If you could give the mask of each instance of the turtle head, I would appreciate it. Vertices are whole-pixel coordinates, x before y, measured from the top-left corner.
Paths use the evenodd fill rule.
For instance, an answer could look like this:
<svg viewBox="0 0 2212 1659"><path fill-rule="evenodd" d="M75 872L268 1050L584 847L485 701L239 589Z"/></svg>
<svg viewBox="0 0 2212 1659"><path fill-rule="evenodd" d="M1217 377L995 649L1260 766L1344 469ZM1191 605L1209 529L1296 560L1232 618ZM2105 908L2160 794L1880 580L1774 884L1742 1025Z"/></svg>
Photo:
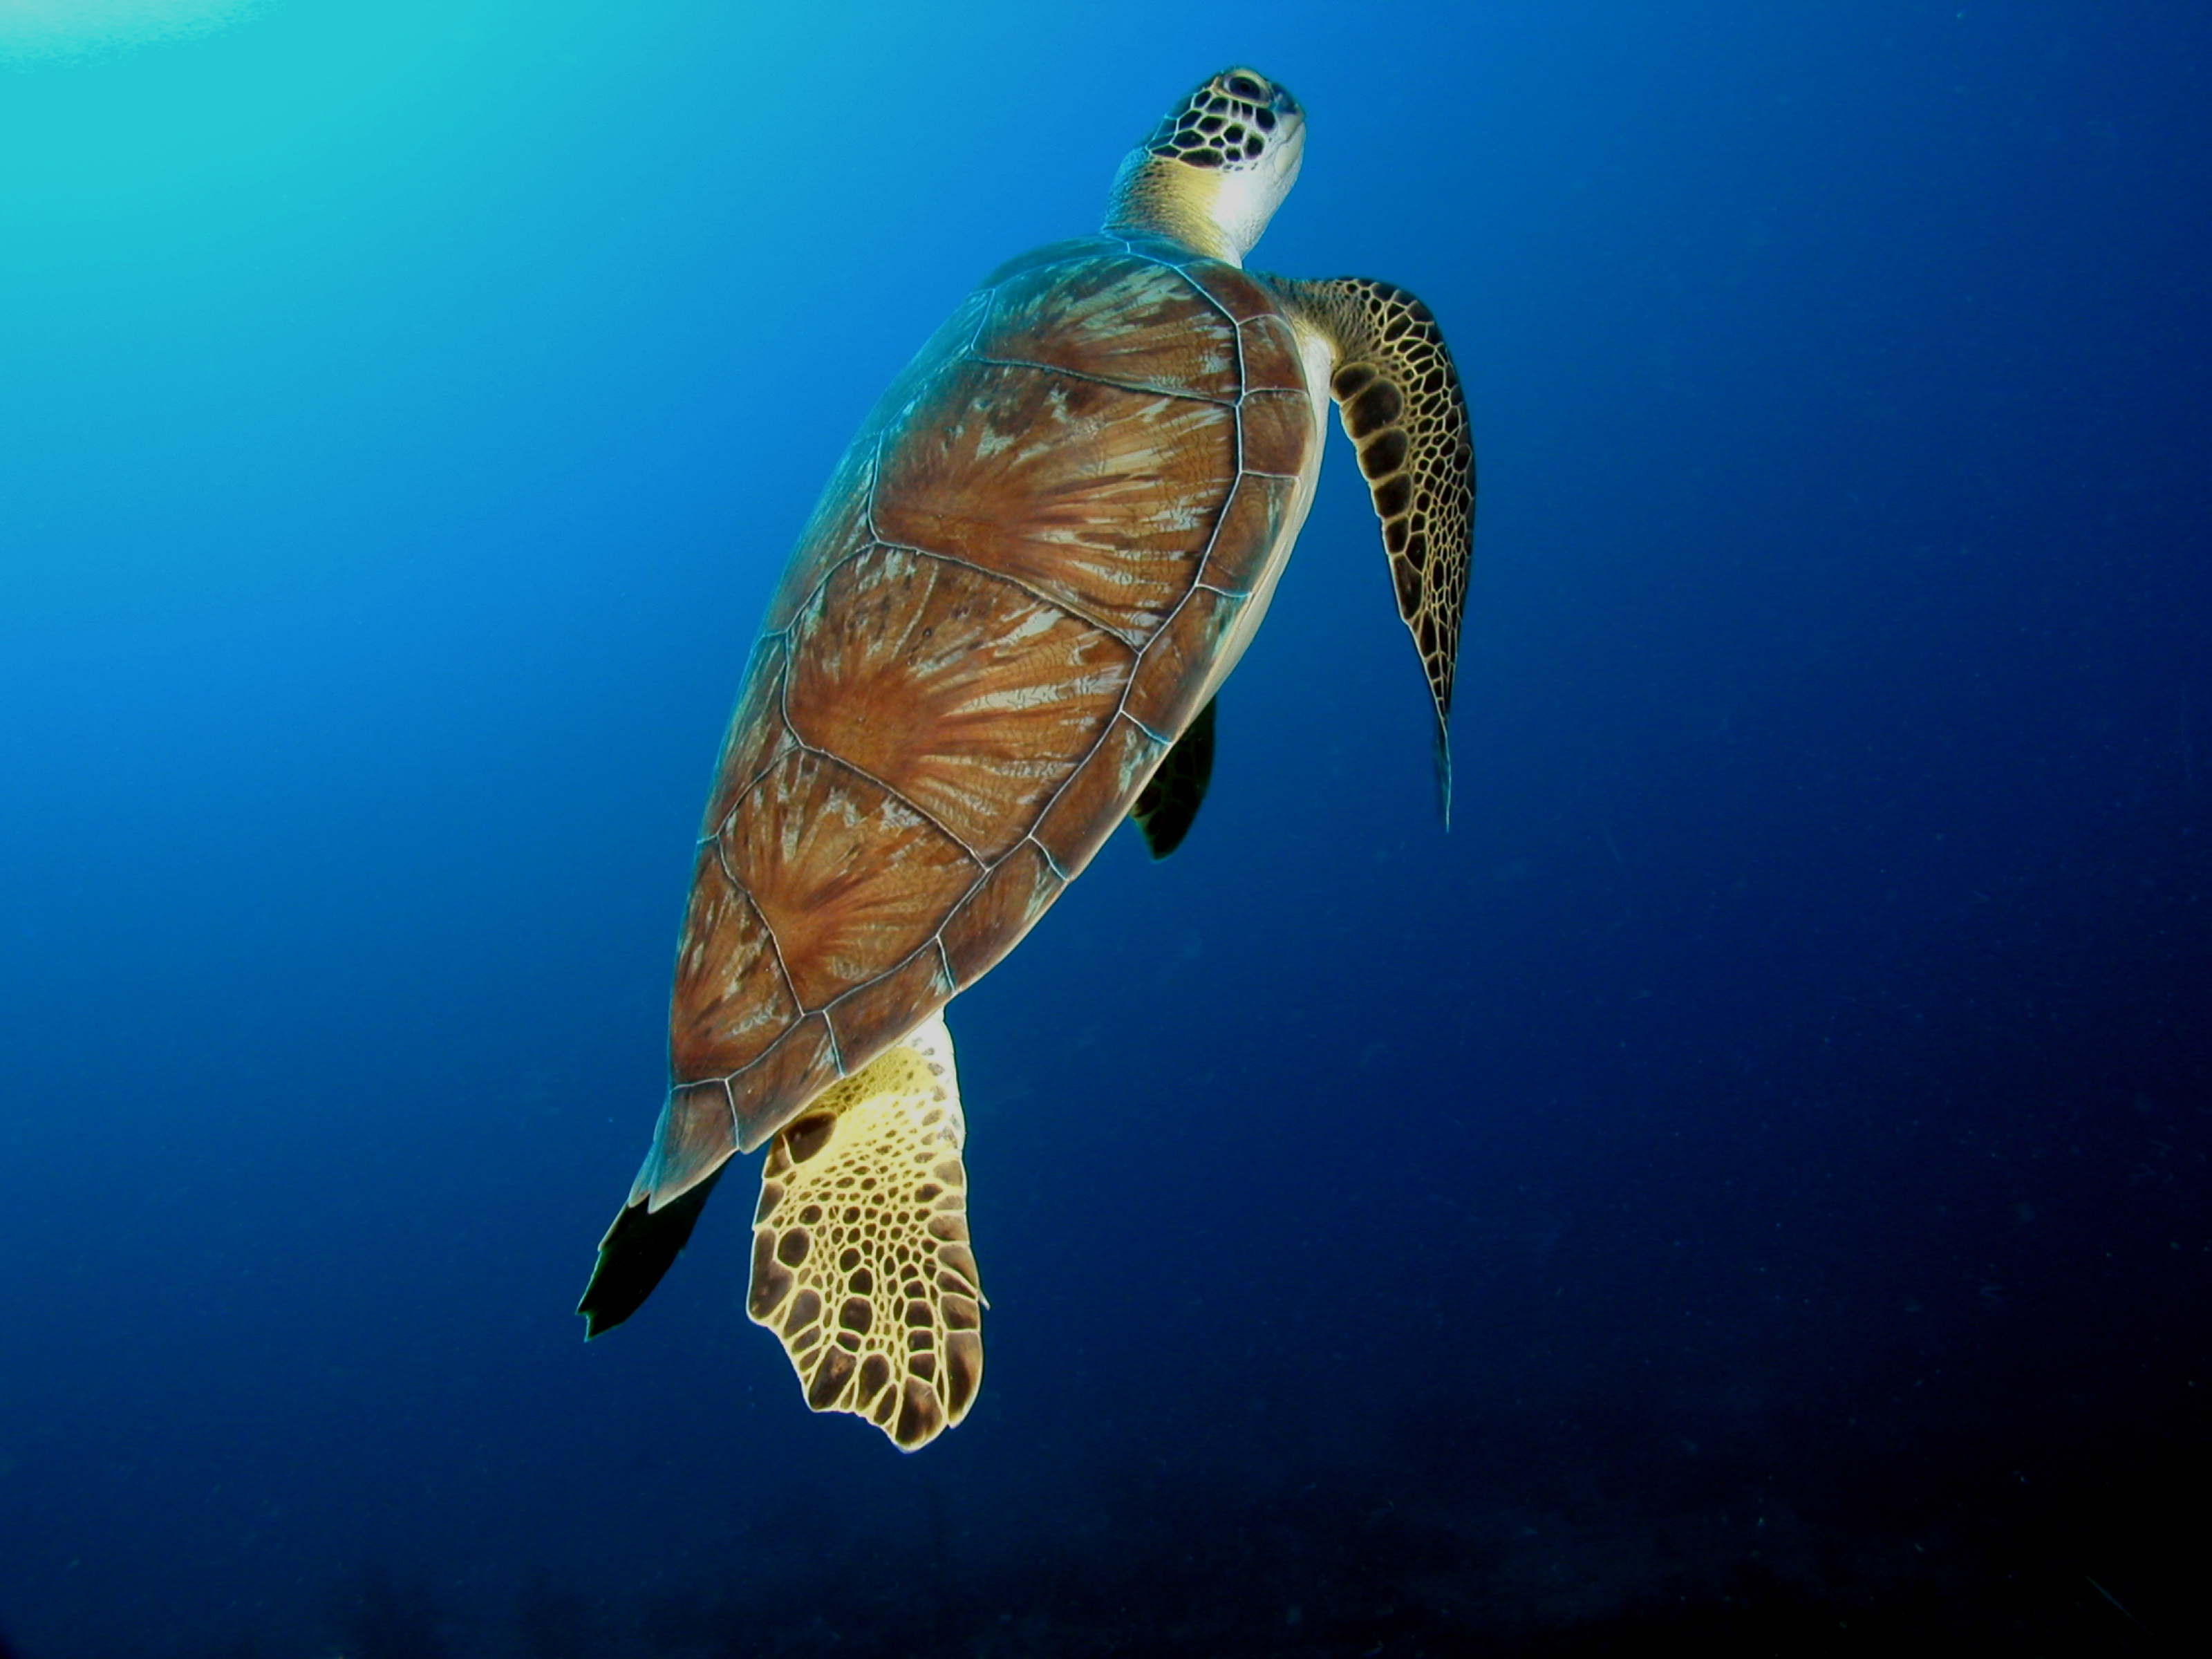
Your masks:
<svg viewBox="0 0 2212 1659"><path fill-rule="evenodd" d="M1240 264L1297 178L1304 142L1304 112L1287 89L1249 68L1231 67L1202 82L1171 108L1145 142L1127 156L1115 181L1105 228L1110 234L1165 237L1211 257Z"/></svg>

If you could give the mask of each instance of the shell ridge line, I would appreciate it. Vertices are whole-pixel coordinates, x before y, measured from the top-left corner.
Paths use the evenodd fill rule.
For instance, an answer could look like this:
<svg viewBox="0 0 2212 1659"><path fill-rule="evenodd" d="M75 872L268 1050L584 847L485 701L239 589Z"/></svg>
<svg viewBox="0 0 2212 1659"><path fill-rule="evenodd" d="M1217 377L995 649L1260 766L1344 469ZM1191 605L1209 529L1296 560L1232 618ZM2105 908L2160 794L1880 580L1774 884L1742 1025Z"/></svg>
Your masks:
<svg viewBox="0 0 2212 1659"><path fill-rule="evenodd" d="M799 748L876 787L954 843L977 868L987 875L991 866L967 842L927 809L915 803L896 787L830 750L810 742L793 727L794 741Z"/></svg>
<svg viewBox="0 0 2212 1659"><path fill-rule="evenodd" d="M1110 376L1069 368L1065 366L1024 359L975 355L969 360L983 366L1022 368L1095 384L1134 394L1191 401L1234 410L1238 400L1215 397L1182 388L1119 380Z"/></svg>
<svg viewBox="0 0 2212 1659"><path fill-rule="evenodd" d="M885 541L876 521L877 491L882 471L881 462L885 434L879 430L872 441L866 488L861 518L872 541L882 543Z"/></svg>
<svg viewBox="0 0 2212 1659"><path fill-rule="evenodd" d="M790 973L773 925L730 866L726 848L717 836L715 845L717 863L730 886L760 924L769 943L779 974L802 1020L813 1012L806 1006Z"/></svg>
<svg viewBox="0 0 2212 1659"><path fill-rule="evenodd" d="M734 1094L737 1083L775 1055L782 1042L807 1019L821 1017L827 1027L827 1017L814 1010L790 1027L760 1055L728 1073L701 1079L697 1082L714 1082L721 1085L732 1100L732 1107L734 1121Z"/></svg>
<svg viewBox="0 0 2212 1659"><path fill-rule="evenodd" d="M1148 641L1121 627L1093 616L1071 604L1064 596L1049 595L1015 575L985 567L961 556L909 543L884 542L879 545L961 568L1015 589L1039 605L1119 641L1134 653L1140 654Z"/></svg>
<svg viewBox="0 0 2212 1659"><path fill-rule="evenodd" d="M868 520L869 539L826 566L802 599L791 608L792 621L784 627L763 636L777 638L785 647L786 691L788 688L788 673L791 654L791 635L800 617L817 605L823 590L837 572L876 545L891 545L875 537L872 520L873 478L872 467L869 509L863 518ZM796 728L792 726L787 714L784 725L796 737Z"/></svg>
<svg viewBox="0 0 2212 1659"><path fill-rule="evenodd" d="M1064 884L1073 879L1059 863L1050 849L1036 838L1033 826L1031 831L1024 836L1016 845L1017 848L1023 845L1034 846L1054 878Z"/></svg>
<svg viewBox="0 0 2212 1659"><path fill-rule="evenodd" d="M1022 840L1036 843L1052 870L1064 881L1067 879L1048 848L1036 840L1035 832L1063 794L1102 750L1104 741L1103 736L1041 803ZM1155 736L1139 721L1126 714L1126 705L1141 675L1143 651L1127 684L1123 687L1107 724L1109 729L1115 720L1123 719L1150 738ZM1168 611L1153 638L1163 635L1199 586L1194 580L1192 587Z"/></svg>
<svg viewBox="0 0 2212 1659"><path fill-rule="evenodd" d="M1174 270L1202 300L1228 322L1233 333L1237 331L1240 325L1237 319L1223 303L1212 295L1190 274L1189 264L1199 262L1194 258L1189 262L1168 264L1168 268ZM1240 386L1242 380L1241 335L1240 337Z"/></svg>
<svg viewBox="0 0 2212 1659"><path fill-rule="evenodd" d="M781 762L789 744L798 741L787 720L782 722L784 728L783 739L742 787L732 792L731 806L709 833L697 837L694 846L719 845L723 833L726 830L744 799L754 792Z"/></svg>
<svg viewBox="0 0 2212 1659"><path fill-rule="evenodd" d="M825 1022L834 1022L834 1012L842 1003L869 990L880 982L896 976L935 947L939 952L941 969L947 964L941 946L941 934L945 923L940 923L938 929L906 955L871 980L849 987L821 1006ZM954 902L954 909L971 897L989 874L988 871ZM957 989L957 983L948 970L939 975L945 985ZM947 998L953 993L948 988Z"/></svg>

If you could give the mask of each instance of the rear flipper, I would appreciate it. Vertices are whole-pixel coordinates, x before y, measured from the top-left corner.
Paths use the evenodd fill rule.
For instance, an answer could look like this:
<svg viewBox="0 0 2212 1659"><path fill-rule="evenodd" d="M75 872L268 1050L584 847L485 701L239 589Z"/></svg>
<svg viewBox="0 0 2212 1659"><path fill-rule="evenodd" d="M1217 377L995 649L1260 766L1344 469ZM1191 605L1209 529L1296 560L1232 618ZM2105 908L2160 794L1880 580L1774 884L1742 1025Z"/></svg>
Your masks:
<svg viewBox="0 0 2212 1659"><path fill-rule="evenodd" d="M811 1408L864 1415L904 1450L915 1450L964 1417L981 1384L981 1291L965 1216L964 1127L951 1042L941 1016L934 1016L861 1071L827 1089L775 1139L763 1170L748 1310L753 1320L775 1331L796 1369Z"/></svg>

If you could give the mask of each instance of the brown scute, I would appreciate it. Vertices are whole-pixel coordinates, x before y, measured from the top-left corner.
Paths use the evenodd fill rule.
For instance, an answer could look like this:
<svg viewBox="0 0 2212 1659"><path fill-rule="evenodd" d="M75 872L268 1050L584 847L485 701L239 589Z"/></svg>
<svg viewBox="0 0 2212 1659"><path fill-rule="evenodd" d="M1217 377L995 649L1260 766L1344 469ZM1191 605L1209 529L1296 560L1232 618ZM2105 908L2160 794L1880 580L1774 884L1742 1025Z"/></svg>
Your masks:
<svg viewBox="0 0 2212 1659"><path fill-rule="evenodd" d="M1243 464L1244 471L1295 478L1304 468L1316 435L1309 403L1304 395L1269 392L1248 398L1239 410Z"/></svg>
<svg viewBox="0 0 2212 1659"><path fill-rule="evenodd" d="M980 1282L980 1277L975 1258L964 1243L947 1242L938 1251L939 1288L973 1295Z"/></svg>
<svg viewBox="0 0 2212 1659"><path fill-rule="evenodd" d="M988 860L1001 856L1020 836L1043 799L1095 744L1133 672L1134 653L1127 645L1011 582L964 565L900 549L875 548L840 567L793 633L795 658L787 707L798 737L886 785Z"/></svg>
<svg viewBox="0 0 2212 1659"><path fill-rule="evenodd" d="M1258 277L1237 267L1205 259L1186 266L1183 276L1237 322L1279 314L1279 302Z"/></svg>
<svg viewBox="0 0 2212 1659"><path fill-rule="evenodd" d="M902 963L931 937L952 903L971 887L981 872L959 843L875 781L830 758L799 750L779 763L741 809L723 839L726 863L774 935L792 988L802 1004L812 1009Z"/></svg>
<svg viewBox="0 0 2212 1659"><path fill-rule="evenodd" d="M800 1015L781 969L774 940L763 917L730 878L714 843L708 842L698 852L685 921L678 951L671 1013L671 1065L676 1078L687 1080L727 1074L756 1060Z"/></svg>
<svg viewBox="0 0 2212 1659"><path fill-rule="evenodd" d="M815 1013L788 1030L757 1061L733 1076L729 1087L738 1126L738 1150L744 1152L757 1147L837 1076L836 1058L824 1017Z"/></svg>
<svg viewBox="0 0 2212 1659"><path fill-rule="evenodd" d="M764 1169L764 1177L754 1218L757 1225L769 1218L780 1206L785 1188Z"/></svg>
<svg viewBox="0 0 2212 1659"><path fill-rule="evenodd" d="M1223 404L1118 388L1040 368L973 364L940 381L887 451L874 510L878 531L895 542L971 563L1021 585L1073 614L1141 642L1189 586L1204 541L1235 473L1235 411Z"/></svg>
<svg viewBox="0 0 2212 1659"><path fill-rule="evenodd" d="M864 1334L868 1331L872 1321L872 1307L866 1297L856 1295L847 1298L840 1309L839 1321L841 1327L847 1330Z"/></svg>
<svg viewBox="0 0 2212 1659"><path fill-rule="evenodd" d="M1238 330L1244 366L1243 380L1246 392L1283 391L1304 396L1308 392L1304 365L1295 336L1288 325L1279 316L1266 315L1244 322Z"/></svg>
<svg viewBox="0 0 2212 1659"><path fill-rule="evenodd" d="M1373 490L1374 501L1379 514L1386 517L1395 517L1407 512L1412 495L1412 480L1401 472L1390 476L1376 484Z"/></svg>
<svg viewBox="0 0 2212 1659"><path fill-rule="evenodd" d="M890 1382L891 1371L889 1361L880 1352L871 1352L863 1358L860 1368L856 1397L864 1405L873 1404Z"/></svg>
<svg viewBox="0 0 2212 1659"><path fill-rule="evenodd" d="M979 1304L972 1298L963 1294L945 1293L942 1303L945 1322L953 1330L973 1330L980 1328L981 1316Z"/></svg>
<svg viewBox="0 0 2212 1659"><path fill-rule="evenodd" d="M724 737L702 822L701 840L710 840L719 830L734 808L782 751L796 741L781 716L788 647L780 635L768 635L756 643L735 712Z"/></svg>
<svg viewBox="0 0 2212 1659"><path fill-rule="evenodd" d="M875 446L863 442L852 445L831 477L769 601L763 632L773 635L787 629L830 568L870 541L866 508L874 481Z"/></svg>
<svg viewBox="0 0 2212 1659"><path fill-rule="evenodd" d="M843 995L826 1011L848 1073L858 1070L948 1000L957 988L948 976L934 939L924 944L907 963Z"/></svg>
<svg viewBox="0 0 2212 1659"><path fill-rule="evenodd" d="M1240 477L1218 527L1200 575L1202 583L1235 595L1249 594L1258 583L1297 490L1296 479L1249 472ZM1162 642L1157 636L1149 650L1158 651ZM1143 684L1151 684L1153 675L1142 673Z"/></svg>
<svg viewBox="0 0 2212 1659"><path fill-rule="evenodd" d="M1242 599L1202 588L1193 594L1148 647L1140 673L1124 710L1128 718L1148 731L1178 738L1197 714L1205 688L1204 677L1242 611ZM1240 497L1249 489L1255 499L1265 498L1249 477L1240 483Z"/></svg>
<svg viewBox="0 0 2212 1659"><path fill-rule="evenodd" d="M975 354L982 358L1057 367L1121 386L1155 389L1220 401L1233 401L1240 391L1235 331L1230 320L1175 270L1116 251L1021 276L1001 286Z"/></svg>
<svg viewBox="0 0 2212 1659"><path fill-rule="evenodd" d="M811 1159L828 1144L835 1131L835 1117L828 1114L816 1113L799 1118L788 1126L783 1136L783 1143L793 1164L802 1164Z"/></svg>
<svg viewBox="0 0 2212 1659"><path fill-rule="evenodd" d="M1121 821L1169 744L1123 718L1115 721L1097 753L1072 777L1036 826L1034 838L1044 847L1060 869L1071 878L1080 872Z"/></svg>
<svg viewBox="0 0 2212 1659"><path fill-rule="evenodd" d="M1033 844L1017 848L948 919L940 935L943 950L959 986L972 983L1006 954L1057 896L1062 884L1048 866L1043 851Z"/></svg>
<svg viewBox="0 0 2212 1659"><path fill-rule="evenodd" d="M810 1250L811 1241L811 1235L802 1228L794 1228L780 1237L775 1249L776 1260L784 1267L795 1269L803 1264Z"/></svg>
<svg viewBox="0 0 2212 1659"><path fill-rule="evenodd" d="M673 1086L656 1127L656 1139L640 1180L647 1183L650 1200L663 1204L691 1188L722 1166L738 1149L729 1094L720 1083Z"/></svg>

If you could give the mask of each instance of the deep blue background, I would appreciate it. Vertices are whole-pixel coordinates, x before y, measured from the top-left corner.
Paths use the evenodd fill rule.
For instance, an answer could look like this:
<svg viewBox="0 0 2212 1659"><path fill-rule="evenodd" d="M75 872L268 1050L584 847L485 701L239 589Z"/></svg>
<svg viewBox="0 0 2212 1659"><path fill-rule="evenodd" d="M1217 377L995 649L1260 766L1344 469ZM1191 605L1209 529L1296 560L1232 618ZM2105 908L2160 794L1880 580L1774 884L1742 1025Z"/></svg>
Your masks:
<svg viewBox="0 0 2212 1659"><path fill-rule="evenodd" d="M2212 1323L2212 650L2207 649L2212 27L2198 7L1771 4L1218 5L1114 27L1088 7L754 9L699 1L289 0L204 40L0 71L0 1620L30 1659L121 1655L1607 1650L1671 1627L1763 1651L1934 1630L1973 1650L2158 1651L2205 1620L2195 1556L2161 1506L2202 1513ZM981 274L1016 250L1094 226L1118 156L1192 81L1233 60L1283 78L1311 113L1305 176L1253 264L1403 282L1440 313L1469 385L1484 477L1449 836L1434 821L1420 681L1342 447L1262 635L1223 699L1223 760L1192 842L1158 868L1123 834L1005 968L956 1006L990 1366L973 1417L917 1458L802 1407L782 1353L742 1315L750 1176L738 1175L646 1311L588 1349L571 1310L662 1093L667 971L708 768L767 588L842 444L884 384Z"/></svg>

